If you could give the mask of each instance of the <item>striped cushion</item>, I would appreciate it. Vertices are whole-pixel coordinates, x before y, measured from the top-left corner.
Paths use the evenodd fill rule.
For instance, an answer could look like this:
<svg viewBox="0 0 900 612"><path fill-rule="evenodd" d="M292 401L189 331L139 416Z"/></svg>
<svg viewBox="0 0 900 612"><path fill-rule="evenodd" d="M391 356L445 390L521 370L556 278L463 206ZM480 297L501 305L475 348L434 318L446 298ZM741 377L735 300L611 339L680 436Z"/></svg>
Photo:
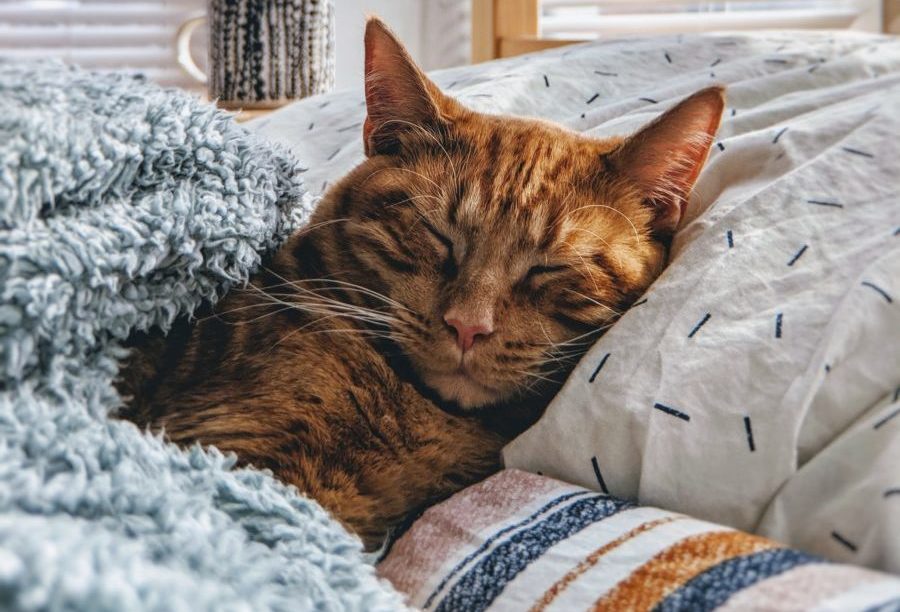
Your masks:
<svg viewBox="0 0 900 612"><path fill-rule="evenodd" d="M831 563L766 539L659 509L639 506L552 479L508 469L426 511L393 545L378 571L408 597L409 604L423 609L440 611L519 610L544 611L603 610L900 610L900 579L861 568Z"/></svg>

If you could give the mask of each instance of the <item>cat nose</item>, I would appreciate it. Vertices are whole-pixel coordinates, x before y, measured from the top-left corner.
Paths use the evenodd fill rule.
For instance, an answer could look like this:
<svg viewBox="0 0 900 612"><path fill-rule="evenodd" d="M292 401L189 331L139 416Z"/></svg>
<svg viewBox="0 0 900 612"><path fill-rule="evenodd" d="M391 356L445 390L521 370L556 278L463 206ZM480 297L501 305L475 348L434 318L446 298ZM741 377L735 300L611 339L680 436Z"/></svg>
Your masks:
<svg viewBox="0 0 900 612"><path fill-rule="evenodd" d="M474 314L468 314L460 312L452 307L444 316L445 322L455 330L457 344L462 351L466 352L474 345L476 338L480 336L485 337L494 332L492 316L490 312Z"/></svg>

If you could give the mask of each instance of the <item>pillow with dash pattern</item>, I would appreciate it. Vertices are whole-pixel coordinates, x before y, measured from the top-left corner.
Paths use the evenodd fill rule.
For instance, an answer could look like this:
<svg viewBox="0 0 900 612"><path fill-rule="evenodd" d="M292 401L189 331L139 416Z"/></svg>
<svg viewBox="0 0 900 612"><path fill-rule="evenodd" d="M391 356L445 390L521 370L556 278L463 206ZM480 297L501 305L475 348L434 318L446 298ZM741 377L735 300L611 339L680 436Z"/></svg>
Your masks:
<svg viewBox="0 0 900 612"><path fill-rule="evenodd" d="M900 43L895 39L871 53L847 56L840 72L796 71L792 78L761 76L729 86L728 103L742 120L726 118L711 157L696 186L685 224L675 241L671 265L649 291L584 357L543 418L504 450L506 466L535 471L618 496L762 534L833 559L900 573L900 320L900 195L897 164L900 150Z"/></svg>

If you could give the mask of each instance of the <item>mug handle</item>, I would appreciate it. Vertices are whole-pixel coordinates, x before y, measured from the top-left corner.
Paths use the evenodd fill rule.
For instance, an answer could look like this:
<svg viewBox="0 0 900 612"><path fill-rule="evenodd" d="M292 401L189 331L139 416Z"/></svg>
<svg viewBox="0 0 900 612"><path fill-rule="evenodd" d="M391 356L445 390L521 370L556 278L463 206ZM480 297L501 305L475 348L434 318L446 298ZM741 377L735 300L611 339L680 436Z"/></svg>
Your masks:
<svg viewBox="0 0 900 612"><path fill-rule="evenodd" d="M208 77L196 63L191 55L190 42L191 37L196 28L206 21L206 14L199 14L184 21L179 27L176 34L177 57L176 58L178 63L191 77L204 84L208 82Z"/></svg>

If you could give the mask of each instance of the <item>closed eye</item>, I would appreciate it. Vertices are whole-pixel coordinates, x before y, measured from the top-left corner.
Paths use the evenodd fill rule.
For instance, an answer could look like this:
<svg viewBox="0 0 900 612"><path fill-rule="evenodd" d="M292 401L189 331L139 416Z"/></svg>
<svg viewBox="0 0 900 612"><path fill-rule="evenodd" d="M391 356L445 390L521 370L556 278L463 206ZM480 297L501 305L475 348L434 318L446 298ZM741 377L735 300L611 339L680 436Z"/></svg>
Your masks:
<svg viewBox="0 0 900 612"><path fill-rule="evenodd" d="M544 265L538 265L530 268L526 274L526 279L530 279L541 275L557 273L569 268L565 265L552 265L548 266Z"/></svg>
<svg viewBox="0 0 900 612"><path fill-rule="evenodd" d="M422 221L423 224L428 231L440 242L447 248L448 257L453 258L453 241L449 238L442 234L427 221Z"/></svg>
<svg viewBox="0 0 900 612"><path fill-rule="evenodd" d="M455 256L454 249L454 243L450 238L442 234L427 221L422 221L425 227L447 250L446 256L441 266L441 270L446 277L451 278L455 276L458 272L458 267Z"/></svg>

